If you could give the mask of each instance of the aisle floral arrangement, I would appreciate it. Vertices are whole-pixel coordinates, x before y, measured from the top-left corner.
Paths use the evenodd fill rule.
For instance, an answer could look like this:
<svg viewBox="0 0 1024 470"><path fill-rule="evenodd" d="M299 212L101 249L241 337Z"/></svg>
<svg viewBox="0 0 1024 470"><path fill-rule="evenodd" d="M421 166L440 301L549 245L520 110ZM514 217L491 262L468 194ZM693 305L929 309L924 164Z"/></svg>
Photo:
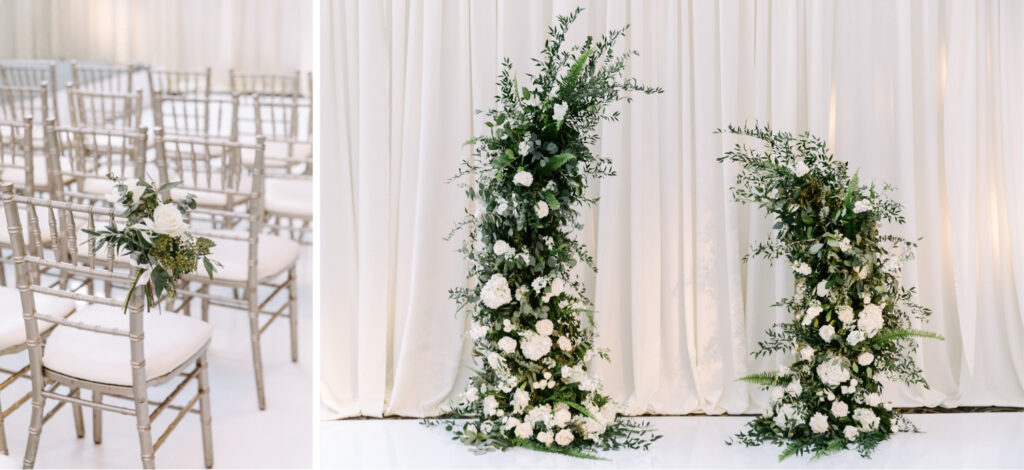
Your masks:
<svg viewBox="0 0 1024 470"><path fill-rule="evenodd" d="M469 332L480 367L471 383L444 418L425 422L443 425L460 440L479 449L522 447L580 457L595 457L594 451L624 448L647 448L657 437L646 423L617 418L619 407L602 392L600 381L589 374L588 364L595 356L607 359L607 353L594 348L593 315L581 282L571 274L579 260L593 267L592 258L571 233L581 228L578 209L594 202L585 195L589 181L614 174L609 159L592 154L588 146L598 141L597 127L602 120L618 120L619 112L607 112L608 104L629 99L628 92L660 93L662 89L644 86L624 76L627 58L636 51L616 54L612 46L626 33L624 28L568 49L563 49L566 32L581 10L568 15L559 17L536 64L537 72L521 87L507 58L498 81L497 107L485 113L490 134L472 139L475 159L465 161L456 178L467 178L467 196L477 207L455 228L468 230L470 242L459 250L471 261L470 279L476 281L473 287L452 289L451 296L473 319ZM469 423L456 422L453 417L470 417Z"/></svg>
<svg viewBox="0 0 1024 470"><path fill-rule="evenodd" d="M765 413L733 440L749 446L770 442L784 447L780 460L794 454L813 453L815 457L854 447L866 458L881 441L897 431L917 430L881 398L883 376L909 384L926 384L912 356L918 345L914 337L942 338L936 334L911 328L914 320L928 317L930 310L914 302L914 289L901 286L901 265L912 258L917 243L880 231L881 222L903 224L902 206L882 194L892 188L861 184L857 175L849 176L847 163L833 158L822 141L807 134L797 136L756 125L752 127L730 127L720 132L756 138L765 145L759 149L739 144L717 160L737 163L740 167L733 193L737 201L756 204L776 219L771 239L754 245L751 253L773 261L784 257L795 274L795 295L777 303L794 314L792 322L774 325L754 355L762 356L777 352L793 352L796 361L776 372L762 372L741 379L771 388L771 400Z"/></svg>
<svg viewBox="0 0 1024 470"><path fill-rule="evenodd" d="M178 186L179 182L168 183L158 188L141 179L130 184L110 176L115 183L114 192L107 198L127 221L123 227L109 225L100 230L83 229L94 243L92 249L94 253L108 245L113 247L116 254L132 256L139 267L134 278L124 305L126 310L135 286L143 284L146 297L145 306L147 311L158 304L163 297L175 297L177 283L183 276L196 272L200 261L211 279L219 264L208 257L215 244L211 239L191 235L185 217L196 205L194 195L190 194L179 202L172 201L169 195L170 190Z"/></svg>

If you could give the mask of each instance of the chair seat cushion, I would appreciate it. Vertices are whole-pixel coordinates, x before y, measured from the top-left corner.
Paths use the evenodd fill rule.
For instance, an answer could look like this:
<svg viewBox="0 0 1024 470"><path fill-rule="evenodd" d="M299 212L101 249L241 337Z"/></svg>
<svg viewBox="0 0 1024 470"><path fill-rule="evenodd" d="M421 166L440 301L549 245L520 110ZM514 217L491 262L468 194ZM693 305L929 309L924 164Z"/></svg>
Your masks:
<svg viewBox="0 0 1024 470"><path fill-rule="evenodd" d="M33 183L37 190L49 190L49 185L48 170L46 157L42 155L38 155L32 158L33 164ZM26 174L25 169L9 167L3 168L0 172L0 179L4 182L9 182L19 187L24 187L26 180ZM69 176L64 176L64 182L68 184L73 178Z"/></svg>
<svg viewBox="0 0 1024 470"><path fill-rule="evenodd" d="M195 194L197 205L201 207L230 209L230 207L244 200L244 196L236 195L230 196L226 194L213 191L205 191L193 188L199 187L217 190L229 190L235 192L248 193L252 191L252 181L251 177L243 175L237 181L230 184L229 189L225 189L225 183L219 173L213 173L209 181L205 180L205 174L200 172L198 184L192 173L186 172L182 177L174 174L169 175L168 180L172 182L180 181L185 188L171 189L171 197L177 200L182 200L189 194ZM234 203L229 205L229 196Z"/></svg>
<svg viewBox="0 0 1024 470"><path fill-rule="evenodd" d="M262 280L278 274L287 269L298 259L301 247L299 243L289 239L273 235L261 234L258 245L257 277ZM212 249L210 258L223 264L214 275L215 279L226 281L246 281L248 277L248 262L249 244L244 241L214 237L211 239L217 244ZM199 275L206 277L204 269L200 269ZM231 233L247 234L247 232L226 232Z"/></svg>
<svg viewBox="0 0 1024 470"><path fill-rule="evenodd" d="M311 180L297 179L266 178L266 190L265 209L272 214L311 218L313 211L313 186Z"/></svg>
<svg viewBox="0 0 1024 470"><path fill-rule="evenodd" d="M1 286L0 291L0 304L6 307L0 315L0 350L6 349L24 343L26 339L25 325L22 313L22 305L19 291L11 287ZM65 318L75 310L75 302L69 299L44 294L34 293L34 299L36 312L43 314L61 318ZM41 335L53 328L55 324L39 320L38 325Z"/></svg>
<svg viewBox="0 0 1024 470"><path fill-rule="evenodd" d="M283 168L302 163L302 161L288 161L291 160L302 160L311 162L312 158L312 146L308 144L293 144L291 153L289 151L287 142L282 142L270 141L265 143L264 153L265 159L265 167L272 168ZM255 160L255 150L244 147L241 152L242 163L250 166L254 164Z"/></svg>
<svg viewBox="0 0 1024 470"><path fill-rule="evenodd" d="M65 375L94 382L126 386L132 385L132 375L129 338L93 332L62 325L56 328L48 339L44 349L43 364L47 369ZM144 332L145 370L147 381L164 376L181 366L207 345L211 337L211 325L195 318L154 310L144 314ZM129 332L129 316L117 307L94 304L83 308L72 317L73 321Z"/></svg>

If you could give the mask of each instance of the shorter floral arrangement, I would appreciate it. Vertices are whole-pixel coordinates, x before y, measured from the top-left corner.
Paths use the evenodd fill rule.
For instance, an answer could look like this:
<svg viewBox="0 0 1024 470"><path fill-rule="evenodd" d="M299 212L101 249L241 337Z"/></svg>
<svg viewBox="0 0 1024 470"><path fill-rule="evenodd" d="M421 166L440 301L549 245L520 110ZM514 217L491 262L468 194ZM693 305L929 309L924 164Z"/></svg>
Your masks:
<svg viewBox="0 0 1024 470"><path fill-rule="evenodd" d="M109 176L115 183L115 189L107 198L127 221L123 228L108 224L103 230L82 229L94 243L91 251L96 252L108 245L114 247L116 254L131 255L140 268L136 274L125 302L125 311L137 284L145 286L147 311L159 303L162 296L174 297L176 293L176 284L183 276L196 272L201 261L206 272L211 278L220 264L208 257L215 243L208 238L194 236L189 231L189 225L185 220L185 215L196 207L195 196L189 193L182 201L174 202L169 195L170 190L180 185L180 181L167 183L157 188L141 179L131 183Z"/></svg>

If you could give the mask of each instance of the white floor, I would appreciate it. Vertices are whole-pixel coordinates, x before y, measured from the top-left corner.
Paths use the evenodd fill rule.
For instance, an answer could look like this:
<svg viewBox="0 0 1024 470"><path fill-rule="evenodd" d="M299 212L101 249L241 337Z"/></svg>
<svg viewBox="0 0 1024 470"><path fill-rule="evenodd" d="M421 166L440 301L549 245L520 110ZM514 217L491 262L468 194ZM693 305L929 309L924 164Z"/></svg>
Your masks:
<svg viewBox="0 0 1024 470"><path fill-rule="evenodd" d="M287 319L279 318L263 336L263 356L267 394L267 410L258 411L249 344L247 316L242 312L226 309L211 309L213 340L209 351L215 468L307 468L312 466L312 314L312 250L304 246L299 263L300 355L298 363L291 363ZM70 406L65 406L43 429L36 468L139 468L141 464L134 417L104 412L103 421L103 444L93 444L91 412L85 411L86 438L76 438ZM184 418L156 454L156 466L162 468L203 468L203 456L198 415L190 415ZM28 430L29 405L25 405L8 417L6 423L7 437L11 451L9 459L0 458L0 467L20 468ZM28 390L28 382L24 380L3 392L2 401L7 405ZM27 355L22 354L0 359L0 367L17 369L27 363ZM154 439L174 417L174 410L166 410L154 424ZM164 385L153 394L161 398L170 390ZM191 398L191 394L184 392L178 403Z"/></svg>
<svg viewBox="0 0 1024 470"><path fill-rule="evenodd" d="M411 419L325 421L321 423L321 468L328 468L710 468L805 468L809 467L852 468L900 467L905 468L1024 468L1024 412L1010 413L942 414L911 415L910 419L922 430L920 434L900 433L880 445L870 460L860 458L856 452L848 451L813 461L806 457L792 457L781 463L776 461L780 448L769 446L750 448L725 445L724 441L740 430L750 417L659 417L649 419L664 437L653 445L649 452L625 451L603 453L606 461L583 460L521 449L476 455L441 428L428 428Z"/></svg>

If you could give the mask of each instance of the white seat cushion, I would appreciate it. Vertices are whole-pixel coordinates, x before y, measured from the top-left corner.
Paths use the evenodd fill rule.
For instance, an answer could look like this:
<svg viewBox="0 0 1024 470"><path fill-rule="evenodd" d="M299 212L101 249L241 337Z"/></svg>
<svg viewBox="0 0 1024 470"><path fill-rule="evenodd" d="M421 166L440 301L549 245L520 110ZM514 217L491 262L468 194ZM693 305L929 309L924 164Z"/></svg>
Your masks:
<svg viewBox="0 0 1024 470"><path fill-rule="evenodd" d="M4 349L24 343L26 339L25 325L22 313L22 305L20 295L17 289L9 287L0 287L0 305L6 306L5 310L0 316L0 349ZM69 299L36 293L34 293L35 312L61 318L65 318L75 310L75 302ZM38 325L41 335L53 328L55 324L39 320Z"/></svg>
<svg viewBox="0 0 1024 470"><path fill-rule="evenodd" d="M206 180L203 172L198 175L200 184L195 184L196 178L190 173L185 173L183 177L173 174L169 175L169 182L181 181L183 186L189 188L171 189L171 197L175 200L182 200L189 194L195 194L197 205L201 207L228 208L228 195L222 193L192 189L197 186L217 190L223 189L223 182L219 174L213 174L208 184ZM238 182L238 188L232 188L230 191L247 193L252 191L252 178L242 175ZM237 203L243 200L244 196L234 195L233 200Z"/></svg>
<svg viewBox="0 0 1024 470"><path fill-rule="evenodd" d="M90 381L116 385L132 386L131 370L130 341L128 337L103 334L61 325L54 330L47 341L43 357L43 365L48 369L65 375ZM147 381L166 375L185 363L208 343L211 337L211 328L209 324L195 318L153 310L144 314L144 346L146 365L145 370ZM82 309L72 317L73 321L125 331L129 331L129 316L117 307L94 304Z"/></svg>
<svg viewBox="0 0 1024 470"><path fill-rule="evenodd" d="M266 178L266 192L265 207L267 211L273 214L288 215L311 218L313 211L313 186L311 180L295 179L288 179Z"/></svg>
<svg viewBox="0 0 1024 470"><path fill-rule="evenodd" d="M49 182L48 173L47 160L45 156L37 155L32 159L33 163L33 182L37 189L48 189ZM12 183L17 186L24 186L26 179L25 169L8 167L3 169L0 173L0 181ZM65 183L70 182L72 178L68 176L64 176Z"/></svg>
<svg viewBox="0 0 1024 470"><path fill-rule="evenodd" d="M298 258L301 247L296 241L274 235L260 234L258 250L257 275L260 280L278 274L293 264ZM217 245L212 248L210 258L223 264L214 275L215 279L227 281L244 281L248 279L248 256L249 244L244 241L212 237L211 238ZM197 274L206 277L205 271L201 267ZM246 232L229 232L234 233L248 233Z"/></svg>
<svg viewBox="0 0 1024 470"><path fill-rule="evenodd" d="M312 146L308 144L293 144L291 154L289 154L288 147L288 143L272 141L265 143L265 148L264 152L265 160L265 166L271 168L281 168L302 163L298 161L293 161L281 160L284 158L295 160L301 160L312 161ZM253 165L255 161L255 150L244 147L241 152L241 158L244 165Z"/></svg>

